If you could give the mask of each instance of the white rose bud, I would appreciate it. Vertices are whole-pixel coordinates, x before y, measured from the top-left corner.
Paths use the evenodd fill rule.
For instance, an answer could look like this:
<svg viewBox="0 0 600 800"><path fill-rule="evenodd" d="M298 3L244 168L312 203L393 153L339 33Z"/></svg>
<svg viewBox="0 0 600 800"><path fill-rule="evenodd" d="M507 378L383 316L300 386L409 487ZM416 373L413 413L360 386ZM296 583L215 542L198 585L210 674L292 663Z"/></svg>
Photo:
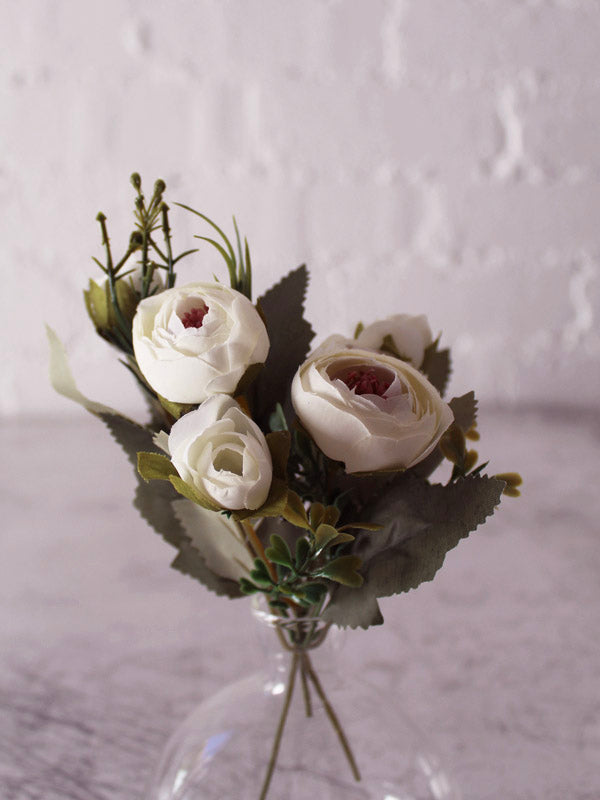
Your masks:
<svg viewBox="0 0 600 800"><path fill-rule="evenodd" d="M433 341L432 333L426 317L422 315L396 314L384 320L377 321L365 327L355 341L355 346L364 349L381 350L385 337L390 336L393 344L399 355L418 369L423 363L425 350Z"/></svg>
<svg viewBox="0 0 600 800"><path fill-rule="evenodd" d="M408 468L418 463L431 453L444 432L454 420L452 411L425 376L407 363L389 355L366 350L352 349L311 357L300 367L293 380L291 394L296 413L323 453L334 460L344 462L347 473Z"/></svg>
<svg viewBox="0 0 600 800"><path fill-rule="evenodd" d="M133 322L132 334L135 357L142 373L152 388L169 401L181 403L200 403L213 394L232 394L249 366L265 362L269 348L268 335L262 319L248 298L236 291L218 283L193 283L182 287L170 289L142 300L139 304Z"/></svg>
<svg viewBox="0 0 600 800"><path fill-rule="evenodd" d="M254 510L263 505L269 493L272 477L272 461L266 440L260 429L243 411L236 401L226 395L216 395L205 401L198 409L186 414L173 424L168 442L171 459L181 478L196 489L207 500L223 508L233 510Z"/></svg>

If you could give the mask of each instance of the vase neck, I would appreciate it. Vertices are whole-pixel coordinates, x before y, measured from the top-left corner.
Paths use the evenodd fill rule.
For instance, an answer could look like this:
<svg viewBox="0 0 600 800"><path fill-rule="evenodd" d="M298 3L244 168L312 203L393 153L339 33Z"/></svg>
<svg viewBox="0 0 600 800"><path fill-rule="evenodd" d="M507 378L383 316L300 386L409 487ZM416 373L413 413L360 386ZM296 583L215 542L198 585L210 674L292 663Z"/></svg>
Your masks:
<svg viewBox="0 0 600 800"><path fill-rule="evenodd" d="M278 678L288 670L291 659L296 655L308 654L310 658L320 662L327 661L327 670L336 671L337 656L341 648L341 631L318 617L296 616L280 617L270 612L267 608L254 606L253 615L258 622L257 635L259 646L265 660L264 665L268 673L276 673Z"/></svg>

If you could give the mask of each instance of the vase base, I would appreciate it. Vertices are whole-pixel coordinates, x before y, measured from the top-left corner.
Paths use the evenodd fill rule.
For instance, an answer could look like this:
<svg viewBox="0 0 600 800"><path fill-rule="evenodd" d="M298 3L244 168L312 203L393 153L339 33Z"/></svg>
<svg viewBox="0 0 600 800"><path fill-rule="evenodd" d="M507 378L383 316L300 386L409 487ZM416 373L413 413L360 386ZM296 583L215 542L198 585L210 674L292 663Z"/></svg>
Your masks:
<svg viewBox="0 0 600 800"><path fill-rule="evenodd" d="M266 690L263 676L253 676L228 687L200 705L175 733L167 745L153 784L146 796L150 800L331 800L460 800L460 793L423 736L398 709L376 703L371 696L344 695L333 689L331 698L343 721L348 741L352 746L361 780L354 781L351 768L327 716L319 703L314 704L311 717L307 719L299 697L295 698L276 763L271 779L266 782L275 726L282 700L280 688L274 683Z"/></svg>

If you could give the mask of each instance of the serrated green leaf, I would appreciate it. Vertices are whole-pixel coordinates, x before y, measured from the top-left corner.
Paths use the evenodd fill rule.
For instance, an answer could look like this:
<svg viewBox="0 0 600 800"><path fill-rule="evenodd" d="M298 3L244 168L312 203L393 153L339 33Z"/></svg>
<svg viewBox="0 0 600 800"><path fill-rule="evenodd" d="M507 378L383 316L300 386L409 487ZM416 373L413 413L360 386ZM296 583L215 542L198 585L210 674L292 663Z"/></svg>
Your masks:
<svg viewBox="0 0 600 800"><path fill-rule="evenodd" d="M448 404L453 412L455 424L459 426L465 435L476 422L477 408L477 403L474 392L471 391L461 396L451 399Z"/></svg>
<svg viewBox="0 0 600 800"><path fill-rule="evenodd" d="M356 571L362 566L362 560L359 556L351 554L338 557L330 562L323 568L319 572L319 574L347 587L358 588L363 585L364 577Z"/></svg>
<svg viewBox="0 0 600 800"><path fill-rule="evenodd" d="M177 471L171 461L167 456L154 452L142 452L137 453L138 459L137 465L139 474L145 481L154 480L169 480L172 475L178 475Z"/></svg>
<svg viewBox="0 0 600 800"><path fill-rule="evenodd" d="M438 347L439 340L437 340L426 348L423 362L420 369L439 392L443 396L451 371L451 364L450 353L449 349L439 350Z"/></svg>
<svg viewBox="0 0 600 800"><path fill-rule="evenodd" d="M266 557L273 563L286 567L293 568L292 554L287 544L283 538L276 534L270 536L270 547L267 548L265 552Z"/></svg>
<svg viewBox="0 0 600 800"><path fill-rule="evenodd" d="M263 429L267 427L269 416L274 406L278 402L285 408L290 386L295 373L307 356L314 333L310 325L304 318L304 301L308 279L307 268L303 265L287 275L260 298L259 303L265 318L270 342L270 348L264 370L253 385L253 400L252 404L254 418Z"/></svg>
<svg viewBox="0 0 600 800"><path fill-rule="evenodd" d="M54 331L48 329L51 354L50 370L52 383L56 391L81 405L91 413L100 418L107 427L111 435L124 451L136 474L138 485L133 504L145 521L171 545L180 551L170 566L197 580L215 593L233 598L242 596L237 582L216 574L209 568L199 551L195 548L175 512L175 503L179 502L180 496L170 482L161 481L150 485L143 481L137 471L138 451L158 451L153 441L153 432L104 405L90 400L78 391L69 367L64 350Z"/></svg>
<svg viewBox="0 0 600 800"><path fill-rule="evenodd" d="M357 540L356 551L364 560L365 585L360 589L350 592L343 588L336 591L324 614L328 621L341 625L367 627L371 624L365 611L367 607L373 619L380 617L380 611L376 611L376 598L408 591L433 578L444 562L446 553L491 515L499 502L504 483L486 476L468 476L448 485L431 485L426 481L407 474L403 481L394 485L387 494L383 494L367 514L385 527L375 536L364 536Z"/></svg>

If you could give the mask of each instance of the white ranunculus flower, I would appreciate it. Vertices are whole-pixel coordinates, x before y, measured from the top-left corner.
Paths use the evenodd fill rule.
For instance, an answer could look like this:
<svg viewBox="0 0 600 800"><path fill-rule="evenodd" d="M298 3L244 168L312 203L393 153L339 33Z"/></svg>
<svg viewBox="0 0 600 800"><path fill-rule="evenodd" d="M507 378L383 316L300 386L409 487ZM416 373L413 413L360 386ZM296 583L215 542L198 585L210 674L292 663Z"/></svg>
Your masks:
<svg viewBox="0 0 600 800"><path fill-rule="evenodd" d="M269 493L272 477L272 461L265 437L259 428L244 412L237 402L227 395L215 395L204 402L198 409L186 414L173 424L168 443L171 460L181 478L212 503L223 508L233 510L254 510L263 505Z"/></svg>
<svg viewBox="0 0 600 800"><path fill-rule="evenodd" d="M384 320L377 321L365 327L355 341L355 346L364 349L380 350L386 336L390 336L397 351L403 358L419 369L423 362L425 350L433 341L432 333L425 315L396 314Z"/></svg>
<svg viewBox="0 0 600 800"><path fill-rule="evenodd" d="M265 326L255 307L243 294L218 283L193 283L179 288L172 288L142 300L138 305L132 328L134 352L140 370L152 388L167 400L180 403L199 403L214 394L232 394L249 366L264 363L269 350L269 340Z"/></svg>
<svg viewBox="0 0 600 800"><path fill-rule="evenodd" d="M409 468L430 454L444 432L453 421L453 413L424 375L406 362L389 355L368 350L351 349L311 357L300 367L293 380L291 395L296 413L321 450L331 459L343 462L348 473Z"/></svg>

